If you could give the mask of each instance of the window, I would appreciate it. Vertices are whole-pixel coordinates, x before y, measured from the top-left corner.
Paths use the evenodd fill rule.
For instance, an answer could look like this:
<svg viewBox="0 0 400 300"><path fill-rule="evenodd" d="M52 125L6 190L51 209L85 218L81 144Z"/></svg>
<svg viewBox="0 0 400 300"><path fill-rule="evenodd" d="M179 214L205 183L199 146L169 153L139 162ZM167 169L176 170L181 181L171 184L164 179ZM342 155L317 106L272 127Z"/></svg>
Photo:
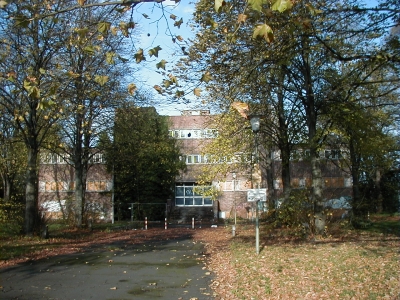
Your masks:
<svg viewBox="0 0 400 300"><path fill-rule="evenodd" d="M90 160L90 163L95 164L104 163L104 158L102 153L98 153L94 154Z"/></svg>
<svg viewBox="0 0 400 300"><path fill-rule="evenodd" d="M325 158L328 159L340 159L341 157L341 151L339 150L325 150Z"/></svg>
<svg viewBox="0 0 400 300"><path fill-rule="evenodd" d="M194 183L181 183L176 185L175 190L175 202L176 206L208 206L212 205L211 197L205 196L204 195L205 190L210 189L212 186L198 186Z"/></svg>
<svg viewBox="0 0 400 300"><path fill-rule="evenodd" d="M41 160L43 164L65 164L66 162L67 157L66 155L62 156L58 154L54 153L47 153L42 155L41 156Z"/></svg>
<svg viewBox="0 0 400 300"><path fill-rule="evenodd" d="M213 138L217 137L218 133L216 129L178 129L174 130L169 130L169 136L180 139L194 139L209 138Z"/></svg>

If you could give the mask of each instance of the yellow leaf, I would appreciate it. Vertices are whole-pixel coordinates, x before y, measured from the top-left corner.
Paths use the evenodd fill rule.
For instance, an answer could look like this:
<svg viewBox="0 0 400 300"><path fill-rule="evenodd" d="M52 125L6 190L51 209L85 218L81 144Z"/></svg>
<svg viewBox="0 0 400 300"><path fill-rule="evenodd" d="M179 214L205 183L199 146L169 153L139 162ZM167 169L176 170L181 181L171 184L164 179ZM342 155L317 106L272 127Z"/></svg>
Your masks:
<svg viewBox="0 0 400 300"><path fill-rule="evenodd" d="M195 88L193 92L195 96L196 95L198 97L200 97L201 91L201 89L199 88Z"/></svg>
<svg viewBox="0 0 400 300"><path fill-rule="evenodd" d="M168 61L165 61L164 59L162 60L156 64L157 69L161 68L165 70L165 66L167 62Z"/></svg>
<svg viewBox="0 0 400 300"><path fill-rule="evenodd" d="M108 82L109 77L107 76L96 75L94 81L101 85L102 86L106 83Z"/></svg>
<svg viewBox="0 0 400 300"><path fill-rule="evenodd" d="M240 115L247 119L249 110L249 107L247 103L239 102L233 102L231 105L232 107L238 111Z"/></svg>
<svg viewBox="0 0 400 300"><path fill-rule="evenodd" d="M85 4L86 0L77 0L78 4L81 6L83 6Z"/></svg>
<svg viewBox="0 0 400 300"><path fill-rule="evenodd" d="M239 14L238 18L237 23L245 23L247 19L247 15L243 14Z"/></svg>
<svg viewBox="0 0 400 300"><path fill-rule="evenodd" d="M163 90L162 89L159 85L155 85L154 88L158 93L162 94Z"/></svg>
<svg viewBox="0 0 400 300"><path fill-rule="evenodd" d="M221 12L219 11L223 8L222 7L226 5L226 1L222 0L215 0L215 4L214 7L216 12Z"/></svg>
<svg viewBox="0 0 400 300"><path fill-rule="evenodd" d="M128 92L132 95L134 94L137 88L135 84L134 83L130 83L128 86Z"/></svg>
<svg viewBox="0 0 400 300"><path fill-rule="evenodd" d="M136 63L140 63L141 61L146 60L143 54L143 49L139 49L135 55L134 55L136 62Z"/></svg>
<svg viewBox="0 0 400 300"><path fill-rule="evenodd" d="M271 27L268 25L264 23L265 24L260 24L255 27L253 34L253 38L262 38L266 40L269 43L273 42L274 38L273 32Z"/></svg>

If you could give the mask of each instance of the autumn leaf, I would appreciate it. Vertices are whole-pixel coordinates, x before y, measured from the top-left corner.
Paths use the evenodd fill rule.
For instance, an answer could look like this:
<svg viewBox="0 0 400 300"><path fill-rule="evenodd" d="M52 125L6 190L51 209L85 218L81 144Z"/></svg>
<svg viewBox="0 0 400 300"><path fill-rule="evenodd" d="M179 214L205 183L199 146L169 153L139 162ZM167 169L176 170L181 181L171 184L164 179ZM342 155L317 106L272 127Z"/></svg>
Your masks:
<svg viewBox="0 0 400 300"><path fill-rule="evenodd" d="M150 18L147 14L144 13L142 14L144 18L145 16L146 19L150 19Z"/></svg>
<svg viewBox="0 0 400 300"><path fill-rule="evenodd" d="M158 85L154 85L154 89L159 93L162 94L163 93L163 89Z"/></svg>
<svg viewBox="0 0 400 300"><path fill-rule="evenodd" d="M239 102L236 101L231 104L232 108L233 108L238 111L240 115L247 119L249 111L249 107L247 103Z"/></svg>
<svg viewBox="0 0 400 300"><path fill-rule="evenodd" d="M80 38L85 38L88 33L89 33L89 29L87 28L77 28L79 29L75 29L75 33L77 33L78 34Z"/></svg>
<svg viewBox="0 0 400 300"><path fill-rule="evenodd" d="M23 84L25 89L28 93L29 96L33 98L38 99L40 98L40 91L36 85L33 85L31 81L25 80L24 79L24 84Z"/></svg>
<svg viewBox="0 0 400 300"><path fill-rule="evenodd" d="M182 24L183 23L183 19L182 18L178 21L175 21L174 24L174 26L180 28L180 27Z"/></svg>
<svg viewBox="0 0 400 300"><path fill-rule="evenodd" d="M90 55L94 55L96 53L95 48L94 46L87 46L83 49L84 51L85 52Z"/></svg>
<svg viewBox="0 0 400 300"><path fill-rule="evenodd" d="M177 17L173 14L171 14L170 17L172 20L176 20Z"/></svg>
<svg viewBox="0 0 400 300"><path fill-rule="evenodd" d="M269 43L273 42L274 41L274 37L272 29L269 25L265 24L260 24L256 26L253 33L253 39L259 38L263 38L264 39Z"/></svg>
<svg viewBox="0 0 400 300"><path fill-rule="evenodd" d="M111 27L111 23L109 22L100 22L99 24L98 22L97 29L101 34L106 35L110 29Z"/></svg>
<svg viewBox="0 0 400 300"><path fill-rule="evenodd" d="M163 49L159 46L157 46L153 48L148 51L148 52L151 58L154 54L155 57L158 57L158 52Z"/></svg>
<svg viewBox="0 0 400 300"><path fill-rule="evenodd" d="M176 38L181 42L185 39L182 38L182 36L178 35Z"/></svg>
<svg viewBox="0 0 400 300"><path fill-rule="evenodd" d="M248 3L250 7L254 10L259 11L261 12L263 7L262 6L268 2L265 0L248 0Z"/></svg>
<svg viewBox="0 0 400 300"><path fill-rule="evenodd" d="M164 60L162 60L156 64L157 69L161 68L165 70L165 66L167 62L167 61L163 59Z"/></svg>
<svg viewBox="0 0 400 300"><path fill-rule="evenodd" d="M206 73L202 75L201 81L208 83L208 82L212 80L212 78L211 74L207 71Z"/></svg>
<svg viewBox="0 0 400 300"><path fill-rule="evenodd" d="M176 91L175 96L178 98L183 97L185 93L183 92L185 91L178 91L180 90Z"/></svg>
<svg viewBox="0 0 400 300"><path fill-rule="evenodd" d="M177 84L178 84L178 82L176 76L175 76L171 74L168 75L168 76L170 79L172 83Z"/></svg>
<svg viewBox="0 0 400 300"><path fill-rule="evenodd" d="M109 64L115 64L115 62L114 58L116 55L116 53L114 52L107 52L106 55L106 62Z"/></svg>
<svg viewBox="0 0 400 300"><path fill-rule="evenodd" d="M77 0L78 4L81 6L83 6L85 4L86 0Z"/></svg>
<svg viewBox="0 0 400 300"><path fill-rule="evenodd" d="M247 15L243 14L239 14L238 18L237 23L245 23L247 19Z"/></svg>
<svg viewBox="0 0 400 300"><path fill-rule="evenodd" d="M280 12L283 12L292 8L293 4L291 0L278 0L271 6L272 10L276 10Z"/></svg>
<svg viewBox="0 0 400 300"><path fill-rule="evenodd" d="M130 83L128 86L128 90L129 94L133 95L137 89L137 87L134 83Z"/></svg>
<svg viewBox="0 0 400 300"><path fill-rule="evenodd" d="M169 88L173 83L172 81L168 80L163 80L163 85L165 88Z"/></svg>
<svg viewBox="0 0 400 300"><path fill-rule="evenodd" d="M223 8L222 7L226 5L226 1L222 0L215 0L215 2L214 7L216 12L221 12L219 11Z"/></svg>
<svg viewBox="0 0 400 300"><path fill-rule="evenodd" d="M143 54L143 49L140 48L136 53L134 56L134 57L136 61L136 63L140 63L141 61L146 60Z"/></svg>
<svg viewBox="0 0 400 300"><path fill-rule="evenodd" d="M200 97L201 91L201 89L199 88L195 88L193 92L195 96Z"/></svg>
<svg viewBox="0 0 400 300"><path fill-rule="evenodd" d="M109 78L108 76L104 75L105 76L97 75L96 75L94 79L94 81L101 85L102 86L108 82Z"/></svg>

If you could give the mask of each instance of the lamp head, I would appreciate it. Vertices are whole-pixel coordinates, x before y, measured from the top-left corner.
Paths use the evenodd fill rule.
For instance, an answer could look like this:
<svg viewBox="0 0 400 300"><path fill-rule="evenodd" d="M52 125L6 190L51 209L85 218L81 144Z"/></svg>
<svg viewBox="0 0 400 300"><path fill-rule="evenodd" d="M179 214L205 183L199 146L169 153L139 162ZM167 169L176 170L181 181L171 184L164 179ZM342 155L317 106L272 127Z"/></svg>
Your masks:
<svg viewBox="0 0 400 300"><path fill-rule="evenodd" d="M260 116L256 115L252 115L254 116L250 116L250 120L251 126L253 132L256 133L259 131L260 127Z"/></svg>

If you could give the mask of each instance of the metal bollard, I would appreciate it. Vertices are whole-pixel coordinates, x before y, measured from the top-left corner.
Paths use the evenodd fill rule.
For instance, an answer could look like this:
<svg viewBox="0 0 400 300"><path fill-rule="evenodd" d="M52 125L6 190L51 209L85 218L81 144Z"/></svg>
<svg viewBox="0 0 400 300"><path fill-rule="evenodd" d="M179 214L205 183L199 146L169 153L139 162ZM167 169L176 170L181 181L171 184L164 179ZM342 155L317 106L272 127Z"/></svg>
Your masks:
<svg viewBox="0 0 400 300"><path fill-rule="evenodd" d="M236 226L234 225L232 225L232 236L235 237L236 233Z"/></svg>
<svg viewBox="0 0 400 300"><path fill-rule="evenodd" d="M193 230L195 226L194 219L195 218L192 218L192 228Z"/></svg>
<svg viewBox="0 0 400 300"><path fill-rule="evenodd" d="M165 218L165 230L167 230L167 218Z"/></svg>
<svg viewBox="0 0 400 300"><path fill-rule="evenodd" d="M147 223L148 225L147 221L147 217L145 217L145 230L147 230Z"/></svg>

